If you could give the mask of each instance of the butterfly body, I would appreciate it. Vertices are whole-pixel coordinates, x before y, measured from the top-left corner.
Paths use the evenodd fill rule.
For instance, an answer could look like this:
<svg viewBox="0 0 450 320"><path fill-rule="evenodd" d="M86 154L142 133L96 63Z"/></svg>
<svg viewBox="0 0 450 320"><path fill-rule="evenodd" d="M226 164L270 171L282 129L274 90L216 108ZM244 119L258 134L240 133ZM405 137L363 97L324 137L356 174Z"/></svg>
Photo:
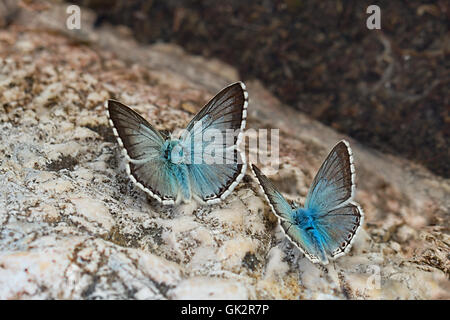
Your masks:
<svg viewBox="0 0 450 320"><path fill-rule="evenodd" d="M126 170L131 180L140 188L163 204L173 204L181 202L189 202L194 198L197 202L210 204L217 203L227 197L244 176L246 168L245 154L241 153L238 147L246 121L248 96L243 83L239 82L227 87L210 100L192 120L179 138L157 130L141 116L130 108L115 100L107 100L106 105L107 116L117 140L127 161ZM212 135L221 138L229 130L238 133L231 139L218 140L208 138ZM207 150L218 155L215 162L206 162L208 155Z"/></svg>
<svg viewBox="0 0 450 320"><path fill-rule="evenodd" d="M175 176L177 180L180 192L183 198L183 202L189 202L191 199L191 186L189 174L187 166L184 164L175 164L173 169L171 169L175 172Z"/></svg>
<svg viewBox="0 0 450 320"><path fill-rule="evenodd" d="M315 210L302 208L298 208L293 210L293 217L292 219L295 225L299 228L305 231L315 230Z"/></svg>
<svg viewBox="0 0 450 320"><path fill-rule="evenodd" d="M288 202L281 194L272 183L256 166L252 165L253 172L257 178L274 214L279 218L281 228L289 239L314 263L328 264L329 259L335 259L349 251L355 235L362 225L363 219L363 212L359 205L353 201L354 191L354 170L352 153L348 143L343 140L334 147L320 168L310 188L303 207Z"/></svg>
<svg viewBox="0 0 450 320"><path fill-rule="evenodd" d="M181 144L179 139L169 139L164 142L164 143L161 154L165 161L167 161L173 164L180 164L184 162L185 158L185 152L182 145Z"/></svg>
<svg viewBox="0 0 450 320"><path fill-rule="evenodd" d="M292 210L291 217L288 221L282 221L282 226L286 227L282 230L287 234L293 234L304 243L306 247L315 248L317 252L316 253L324 260L326 260L325 253L324 244L325 240L323 234L320 233L318 224L320 223L317 219L317 210L310 208L306 208L302 207L294 206Z"/></svg>

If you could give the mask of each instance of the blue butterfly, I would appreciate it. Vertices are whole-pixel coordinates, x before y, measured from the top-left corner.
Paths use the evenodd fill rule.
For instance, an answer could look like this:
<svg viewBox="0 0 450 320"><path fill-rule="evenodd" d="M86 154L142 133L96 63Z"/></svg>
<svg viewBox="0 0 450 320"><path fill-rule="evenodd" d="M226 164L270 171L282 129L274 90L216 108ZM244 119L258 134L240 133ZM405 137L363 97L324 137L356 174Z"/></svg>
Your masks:
<svg viewBox="0 0 450 320"><path fill-rule="evenodd" d="M245 85L240 81L225 88L212 98L190 122L182 134L177 138L157 130L135 111L115 100L109 100L105 103L109 121L118 142L127 161L126 170L130 178L138 187L163 204L171 205L181 202L189 202L194 199L203 204L212 204L217 203L226 198L243 178L247 167L244 153L238 149L246 123L248 100L248 95ZM214 132L214 139L205 139L206 134ZM205 161L207 155L214 156L216 161ZM212 154L207 154L205 150L210 150ZM230 137L230 132L234 132Z"/></svg>
<svg viewBox="0 0 450 320"><path fill-rule="evenodd" d="M360 206L353 199L355 189L353 157L351 149L347 141L342 140L333 148L323 163L314 179L307 195L304 207L288 203L274 185L256 166L252 164L252 169L272 210L279 220L282 229L290 240L314 263L329 264L328 256L332 259L338 258L349 251L355 235L362 225L364 214Z"/></svg>

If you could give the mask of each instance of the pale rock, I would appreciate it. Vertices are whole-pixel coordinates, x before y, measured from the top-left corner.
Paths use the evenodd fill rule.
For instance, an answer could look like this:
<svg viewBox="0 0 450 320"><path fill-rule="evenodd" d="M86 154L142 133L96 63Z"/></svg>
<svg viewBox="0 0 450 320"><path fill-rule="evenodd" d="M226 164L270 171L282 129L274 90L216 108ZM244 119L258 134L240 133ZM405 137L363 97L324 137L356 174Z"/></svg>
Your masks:
<svg viewBox="0 0 450 320"><path fill-rule="evenodd" d="M88 169L84 168L78 168L77 170L73 171L72 175L76 178L83 180L87 182L91 182L94 178L94 175L92 171Z"/></svg>
<svg viewBox="0 0 450 320"><path fill-rule="evenodd" d="M214 239L210 231L206 228L202 226L198 226L197 228L191 231L191 233L192 237L198 241L204 246L214 246L215 244Z"/></svg>
<svg viewBox="0 0 450 320"><path fill-rule="evenodd" d="M102 161L94 161L92 162L91 162L87 165L94 171L107 171L109 168L108 164L106 162Z"/></svg>
<svg viewBox="0 0 450 320"><path fill-rule="evenodd" d="M229 240L223 243L220 248L218 254L218 258L222 261L225 268L234 270L240 267L242 263L244 256L248 253L253 253L257 251L258 245L257 241L248 238L240 237L235 239Z"/></svg>
<svg viewBox="0 0 450 320"><path fill-rule="evenodd" d="M91 103L93 105L98 104L104 101L105 101L105 95L100 95L99 93L95 92L91 92L87 97L87 101Z"/></svg>
<svg viewBox="0 0 450 320"><path fill-rule="evenodd" d="M405 242L415 238L417 236L417 232L412 228L407 225L402 225L404 226L399 227L396 234L397 237L400 242Z"/></svg>
<svg viewBox="0 0 450 320"><path fill-rule="evenodd" d="M154 293L147 287L142 287L136 294L135 292L135 297L139 300L150 300L154 298Z"/></svg>
<svg viewBox="0 0 450 320"><path fill-rule="evenodd" d="M81 150L83 149L81 145L75 141L71 141L66 143L52 144L48 144L45 146L47 158L51 160L56 160L60 157L63 156L67 156L76 157L80 151Z"/></svg>
<svg viewBox="0 0 450 320"><path fill-rule="evenodd" d="M58 122L58 131L60 131L62 133L67 133L72 139L71 135L73 135L73 130L75 129L75 125L72 123L68 121L62 121Z"/></svg>
<svg viewBox="0 0 450 320"><path fill-rule="evenodd" d="M391 241L390 244L391 248L396 252L399 253L397 252L401 252L401 245L398 243L394 241Z"/></svg>
<svg viewBox="0 0 450 320"><path fill-rule="evenodd" d="M35 170L37 171L29 171L25 178L25 182L30 184L32 183L38 185L45 183L49 181L53 181L58 177L55 173L47 171L39 171Z"/></svg>
<svg viewBox="0 0 450 320"><path fill-rule="evenodd" d="M75 204L76 209L75 213L83 217L87 222L82 224L87 227L94 223L99 225L107 231L105 232L110 232L115 223L115 221L109 211L107 207L101 202L93 199L87 198L71 198L71 202Z"/></svg>
<svg viewBox="0 0 450 320"><path fill-rule="evenodd" d="M194 220L192 216L181 216L174 219L169 220L165 221L160 221L160 223L170 227L173 233L178 234L185 232L187 232L195 229L199 227L200 225L195 221Z"/></svg>
<svg viewBox="0 0 450 320"><path fill-rule="evenodd" d="M31 214L37 221L42 220L48 222L58 222L61 217L61 216L58 209L51 205L41 203L38 207L31 209Z"/></svg>
<svg viewBox="0 0 450 320"><path fill-rule="evenodd" d="M233 200L227 207L218 209L211 214L211 218L212 217L218 220L221 224L233 226L233 228L243 228L244 218L243 212L247 210L243 202L239 198L234 198Z"/></svg>
<svg viewBox="0 0 450 320"><path fill-rule="evenodd" d="M203 300L217 299L220 300L237 300L248 299L249 292L247 288L241 283L229 280L207 277L194 277L194 278L182 281L176 288L170 291L169 296L173 299L177 299L182 300L186 299Z"/></svg>
<svg viewBox="0 0 450 320"><path fill-rule="evenodd" d="M64 240L50 236L30 242L30 251L8 251L0 253L0 298L5 299L29 298L40 299L50 298L59 299L78 299L89 296L103 298L109 297L124 298L130 298L126 292L140 292L133 298L158 299L164 296L167 287L175 286L180 280L180 271L178 267L160 258L135 249L120 248L100 240L94 240L83 237L69 237ZM103 281L102 276L109 277L108 281Z"/></svg>
<svg viewBox="0 0 450 320"><path fill-rule="evenodd" d="M84 140L89 139L94 139L99 136L98 135L97 133L93 131L88 128L84 127L76 127L73 133L72 134L74 139Z"/></svg>
<svg viewBox="0 0 450 320"><path fill-rule="evenodd" d="M23 115L23 120L24 124L29 125L37 125L38 121L36 118L36 113L32 110L26 110Z"/></svg>
<svg viewBox="0 0 450 320"><path fill-rule="evenodd" d="M63 178L57 178L55 179L50 179L43 183L39 185L39 189L45 192L47 192L55 194L59 194L66 193L73 190L74 187L71 181L67 180Z"/></svg>
<svg viewBox="0 0 450 320"><path fill-rule="evenodd" d="M62 83L58 82L49 85L42 91L40 95L35 98L35 102L39 105L43 105L47 104L50 100L55 99L63 90L64 89Z"/></svg>
<svg viewBox="0 0 450 320"><path fill-rule="evenodd" d="M179 259L182 259L184 256L184 252L181 248L180 244L178 243L176 234L173 233L169 231L163 231L161 237L164 242L166 246L170 251L172 253Z"/></svg>
<svg viewBox="0 0 450 320"><path fill-rule="evenodd" d="M49 295L41 289L44 287L50 292L54 298L63 298L62 291L64 287L65 279L61 276L70 263L69 259L70 251L61 247L49 247L41 251L34 250L30 251L6 251L0 252L0 292L0 298L3 299L43 299ZM74 244L64 243L70 248Z"/></svg>
<svg viewBox="0 0 450 320"><path fill-rule="evenodd" d="M289 268L288 264L283 260L284 254L278 247L273 247L269 251L265 269L264 276L266 279L269 278L277 279L281 278L288 272Z"/></svg>
<svg viewBox="0 0 450 320"><path fill-rule="evenodd" d="M34 49L34 45L29 41L25 40L20 40L15 44L18 49L24 52L28 52L33 50Z"/></svg>
<svg viewBox="0 0 450 320"><path fill-rule="evenodd" d="M195 272L200 272L200 273L210 266L217 264L218 257L217 256L217 248L210 246L202 246L198 248L188 264L188 267Z"/></svg>
<svg viewBox="0 0 450 320"><path fill-rule="evenodd" d="M149 254L139 249L127 249L127 256L131 259L137 262L137 266L139 270L141 270L144 276L150 279L156 280L158 282L167 286L174 286L178 284L182 279L183 269L178 265L165 259L152 254Z"/></svg>

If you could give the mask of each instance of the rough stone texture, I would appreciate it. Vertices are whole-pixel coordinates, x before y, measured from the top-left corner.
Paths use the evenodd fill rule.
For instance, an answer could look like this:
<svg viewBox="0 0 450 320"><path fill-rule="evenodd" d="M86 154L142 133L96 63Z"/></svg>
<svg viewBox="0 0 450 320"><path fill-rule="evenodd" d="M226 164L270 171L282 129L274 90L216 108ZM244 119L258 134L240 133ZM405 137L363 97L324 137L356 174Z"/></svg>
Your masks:
<svg viewBox="0 0 450 320"><path fill-rule="evenodd" d="M201 106L223 86L238 79L236 71L220 62L187 55L180 48L170 45L139 46L125 28L92 30L93 14L83 9L82 30L75 32L65 29L65 7L54 5L42 10L20 7L12 23L0 32L0 299L83 299L106 298L149 299L217 298L222 299L407 299L450 298L449 227L450 182L434 176L416 164L375 152L350 140L355 156L358 188L357 199L366 211L365 224L348 255L325 267L312 264L284 237L250 173L223 204L204 207L193 204L176 207L164 207L150 199L130 182L125 173L123 160L108 124L102 103L108 98L115 98L132 106L159 129L183 128ZM250 99L248 128L280 128L280 171L273 175L267 166L263 168L288 198L303 202L309 185L328 150L343 136L295 111L285 108L256 81L248 83Z"/></svg>

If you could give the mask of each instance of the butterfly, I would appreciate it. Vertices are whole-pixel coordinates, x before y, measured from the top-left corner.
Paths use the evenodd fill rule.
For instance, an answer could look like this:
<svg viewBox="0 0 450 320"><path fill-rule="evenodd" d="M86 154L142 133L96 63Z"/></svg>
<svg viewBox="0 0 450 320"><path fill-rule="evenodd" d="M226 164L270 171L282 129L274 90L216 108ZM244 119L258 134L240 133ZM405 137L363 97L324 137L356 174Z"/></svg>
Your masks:
<svg viewBox="0 0 450 320"><path fill-rule="evenodd" d="M241 82L237 82L226 87L207 103L189 123L186 128L179 136L175 137L165 132L157 130L141 116L130 108L115 100L109 100L105 102L108 119L118 143L127 161L126 166L127 173L131 180L141 189L164 205L177 204L181 202L187 203L194 199L203 204L215 204L226 198L238 184L244 176L247 166L244 153L239 150L246 122L248 101L248 95L245 85Z"/></svg>
<svg viewBox="0 0 450 320"><path fill-rule="evenodd" d="M281 194L274 185L256 166L252 164L252 170L257 179L264 194L273 212L278 218L282 229L291 242L295 244L305 255L308 259L314 263L328 264L329 258L336 259L349 251L356 234L363 222L364 214L359 204L353 201L355 186L354 180L355 174L352 152L348 142L343 139L332 149L317 173L308 192L304 206L302 207L294 203L290 204Z"/></svg>

